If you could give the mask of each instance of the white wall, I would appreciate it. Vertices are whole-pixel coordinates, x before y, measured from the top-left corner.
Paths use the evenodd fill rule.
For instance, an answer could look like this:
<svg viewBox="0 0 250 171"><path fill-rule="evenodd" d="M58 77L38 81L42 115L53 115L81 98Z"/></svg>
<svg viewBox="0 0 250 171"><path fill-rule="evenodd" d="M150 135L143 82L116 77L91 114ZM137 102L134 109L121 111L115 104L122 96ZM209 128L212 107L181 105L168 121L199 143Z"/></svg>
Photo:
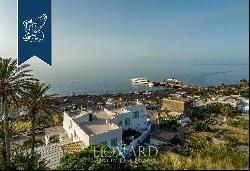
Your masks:
<svg viewBox="0 0 250 171"><path fill-rule="evenodd" d="M131 143L128 147L127 145L124 152L124 147L120 147L122 148L120 150L122 154L126 156L134 149L145 140L150 133L151 127L151 125L149 125L147 129L148 130L146 130L138 137L133 141Z"/></svg>
<svg viewBox="0 0 250 171"><path fill-rule="evenodd" d="M125 108L129 110L129 112L120 114L118 116L114 119L110 121L125 130L129 128L131 128L135 130L139 131L147 129L147 122L146 109L144 105L136 105L138 106L133 106ZM135 111L139 111L139 118L133 118L133 112L137 112ZM130 125L125 125L125 122L126 118L130 118ZM122 123L120 126L120 121L122 121Z"/></svg>
<svg viewBox="0 0 250 171"><path fill-rule="evenodd" d="M72 138L71 135L73 136L73 142L77 142L81 141L87 146L97 144L99 144L106 141L108 146L111 146L111 139L113 138L117 138L117 144L119 145L122 139L122 129L120 128L106 132L106 133L95 135L90 136L85 133L71 118L66 112L64 114L63 127L67 133L70 138ZM70 128L70 121L72 121L72 128ZM74 137L74 131L76 131L76 137Z"/></svg>
<svg viewBox="0 0 250 171"><path fill-rule="evenodd" d="M75 142L82 141L86 146L95 144L99 144L106 141L108 146L111 146L111 139L113 138L117 138L117 144L119 145L122 139L122 129L126 129L131 128L138 131L142 131L147 129L147 122L146 109L144 105L138 105L134 106L128 107L125 108L129 111L125 113L118 114L115 119L111 120L112 123L120 127L119 129L112 130L102 134L90 136L85 133L72 119L65 111L64 114L63 127L70 138L74 137L72 138L73 142ZM137 112L135 111L139 111L139 118L133 118L133 112ZM125 120L126 118L130 118L130 123L129 125L125 125ZM72 121L72 129L70 126L70 121ZM121 120L123 124L119 125L119 123ZM76 133L76 138L74 135L74 130Z"/></svg>
<svg viewBox="0 0 250 171"><path fill-rule="evenodd" d="M117 138L117 145L119 146L121 144L122 138L122 129L120 128L118 129L117 129L101 134L95 135L88 137L90 138L89 140L91 145L97 144L101 144L101 143L106 141L108 146L111 146L111 141L113 138Z"/></svg>
<svg viewBox="0 0 250 171"><path fill-rule="evenodd" d="M72 141L75 142L77 142L82 141L86 146L90 145L89 140L89 136L78 126L66 112L64 112L63 128L64 128L70 138L72 138L73 135L73 137ZM70 128L70 121L72 121L72 128ZM77 136L75 138L74 134L74 130L75 131Z"/></svg>

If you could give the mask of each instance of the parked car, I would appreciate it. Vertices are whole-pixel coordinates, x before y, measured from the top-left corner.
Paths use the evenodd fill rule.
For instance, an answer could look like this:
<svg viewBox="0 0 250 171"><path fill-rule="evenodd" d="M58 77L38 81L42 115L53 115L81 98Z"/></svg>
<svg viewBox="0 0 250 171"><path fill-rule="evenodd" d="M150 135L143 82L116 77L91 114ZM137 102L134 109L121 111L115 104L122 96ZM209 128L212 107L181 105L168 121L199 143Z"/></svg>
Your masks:
<svg viewBox="0 0 250 171"><path fill-rule="evenodd" d="M46 132L45 131L45 129L43 128L36 128L35 133L38 134Z"/></svg>
<svg viewBox="0 0 250 171"><path fill-rule="evenodd" d="M30 129L27 131L27 135L32 135L32 131Z"/></svg>
<svg viewBox="0 0 250 171"><path fill-rule="evenodd" d="M20 131L16 134L21 135L27 135L27 131Z"/></svg>

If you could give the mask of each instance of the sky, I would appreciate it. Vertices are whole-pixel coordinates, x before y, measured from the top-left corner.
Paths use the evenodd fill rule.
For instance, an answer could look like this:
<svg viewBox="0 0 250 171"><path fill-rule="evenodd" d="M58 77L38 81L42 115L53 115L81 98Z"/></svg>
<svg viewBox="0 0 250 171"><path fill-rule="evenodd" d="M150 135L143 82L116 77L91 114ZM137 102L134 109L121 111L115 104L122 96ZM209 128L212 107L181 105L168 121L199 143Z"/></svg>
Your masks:
<svg viewBox="0 0 250 171"><path fill-rule="evenodd" d="M69 66L74 66L78 67L82 66L95 68L103 65L117 67L129 61L158 60L180 61L193 62L208 62L219 61L248 63L249 53L249 0L52 0L52 19L53 49L52 62L54 66L67 68ZM0 0L0 57L16 57L17 49L16 45L17 35L17 0Z"/></svg>

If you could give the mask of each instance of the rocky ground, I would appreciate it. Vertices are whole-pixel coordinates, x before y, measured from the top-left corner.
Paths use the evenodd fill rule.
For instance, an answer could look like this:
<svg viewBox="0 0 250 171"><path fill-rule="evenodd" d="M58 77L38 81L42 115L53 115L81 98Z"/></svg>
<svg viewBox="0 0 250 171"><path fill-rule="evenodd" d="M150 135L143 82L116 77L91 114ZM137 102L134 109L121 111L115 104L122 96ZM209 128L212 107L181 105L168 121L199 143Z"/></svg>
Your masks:
<svg viewBox="0 0 250 171"><path fill-rule="evenodd" d="M111 99L117 103L129 103L133 101L139 100L145 102L150 101L148 100L155 101L161 101L163 97L166 97L181 90L175 89L163 89L165 90L146 91L140 92L126 93L112 94L92 95L74 95L70 96L56 97L55 100L56 105L63 111L63 110L80 108L81 106L84 108L96 109L100 109L105 106L108 99Z"/></svg>

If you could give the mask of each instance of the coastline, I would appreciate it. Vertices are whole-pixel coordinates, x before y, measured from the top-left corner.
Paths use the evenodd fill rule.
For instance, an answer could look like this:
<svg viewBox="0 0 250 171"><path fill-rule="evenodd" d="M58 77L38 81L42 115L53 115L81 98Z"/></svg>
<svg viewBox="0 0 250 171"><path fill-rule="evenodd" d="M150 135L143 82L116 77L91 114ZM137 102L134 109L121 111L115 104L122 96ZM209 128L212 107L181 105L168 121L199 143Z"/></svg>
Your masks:
<svg viewBox="0 0 250 171"><path fill-rule="evenodd" d="M125 103L129 103L136 100L142 101L147 104L150 101L154 101L157 105L155 106L160 106L162 102L161 101L163 97L167 97L172 95L170 94L175 94L179 92L184 92L188 95L190 95L195 92L206 89L206 90L210 89L214 89L220 85L212 86L200 86L188 85L184 83L182 84L185 85L180 87L170 86L162 86L158 84L157 85L157 86L162 88L158 90L147 90L134 92L120 93L106 93L108 92L101 94L77 94L73 93L72 95L64 96L59 95L55 98L55 102L59 107L62 111L65 110L75 108L80 108L99 109L103 108L106 104L107 100L110 99L120 102ZM239 85L235 84L229 84L229 85L222 83L225 87L231 88L235 88Z"/></svg>

